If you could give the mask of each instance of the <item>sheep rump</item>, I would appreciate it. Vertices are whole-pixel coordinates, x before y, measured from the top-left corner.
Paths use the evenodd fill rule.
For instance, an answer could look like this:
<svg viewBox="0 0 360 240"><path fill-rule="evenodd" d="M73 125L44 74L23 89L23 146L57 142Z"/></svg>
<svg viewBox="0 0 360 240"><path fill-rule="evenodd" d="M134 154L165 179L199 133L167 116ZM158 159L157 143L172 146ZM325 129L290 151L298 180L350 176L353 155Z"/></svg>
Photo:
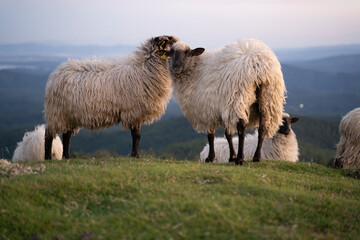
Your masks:
<svg viewBox="0 0 360 240"><path fill-rule="evenodd" d="M184 77L179 74L172 74L180 80L173 81L174 94L185 116L191 123L196 131L208 133L212 132L220 126L224 126L231 135L236 132L236 127L239 119L244 119L247 129L251 129L257 125L259 121L259 114L258 110L263 113L264 131L266 136L271 137L274 135L282 121L283 105L285 101L285 95L286 90L280 64L272 50L261 41L253 39L241 39L236 42L231 43L219 49L205 52L191 63L190 69L195 71L184 73ZM257 99L257 91L261 87L260 99ZM177 42L173 47L183 43Z"/></svg>
<svg viewBox="0 0 360 240"><path fill-rule="evenodd" d="M44 144L45 130L45 126L43 123L42 125L36 126L34 131L26 132L24 136L22 141L18 143L13 155L12 160L13 162L24 161L44 161ZM62 159L63 147L61 140L58 135L53 139L52 148L52 159L60 160Z"/></svg>
<svg viewBox="0 0 360 240"><path fill-rule="evenodd" d="M341 121L339 127L340 136L340 140L337 146L337 151L334 166L338 168L353 169L360 169L360 108L356 108L344 116Z"/></svg>

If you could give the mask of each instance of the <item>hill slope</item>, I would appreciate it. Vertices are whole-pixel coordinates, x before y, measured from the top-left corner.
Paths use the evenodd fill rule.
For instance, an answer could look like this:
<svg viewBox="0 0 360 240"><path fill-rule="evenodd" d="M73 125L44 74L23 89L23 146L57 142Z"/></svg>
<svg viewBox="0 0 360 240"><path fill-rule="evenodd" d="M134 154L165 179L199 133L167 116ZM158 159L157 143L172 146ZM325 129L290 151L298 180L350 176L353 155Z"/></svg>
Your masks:
<svg viewBox="0 0 360 240"><path fill-rule="evenodd" d="M360 220L360 186L357 180L347 177L344 171L331 169L316 164L304 163L296 164L272 161L257 163L246 163L239 168L232 165L202 164L195 162L146 159L114 159L80 160L45 162L46 167L45 174L18 176L14 178L0 177L0 237L6 239L172 239L358 239L360 235L358 224Z"/></svg>

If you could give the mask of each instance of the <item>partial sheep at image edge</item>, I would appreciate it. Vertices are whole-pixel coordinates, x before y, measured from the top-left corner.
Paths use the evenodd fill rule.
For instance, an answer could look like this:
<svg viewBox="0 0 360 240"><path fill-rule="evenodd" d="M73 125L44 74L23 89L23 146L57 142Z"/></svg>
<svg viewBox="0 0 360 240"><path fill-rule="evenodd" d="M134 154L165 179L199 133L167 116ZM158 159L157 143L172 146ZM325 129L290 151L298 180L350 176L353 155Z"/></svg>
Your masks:
<svg viewBox="0 0 360 240"><path fill-rule="evenodd" d="M337 151L335 159L333 164L335 168L356 169L360 169L360 108L356 108L345 115L342 119L339 126L340 140L337 146Z"/></svg>

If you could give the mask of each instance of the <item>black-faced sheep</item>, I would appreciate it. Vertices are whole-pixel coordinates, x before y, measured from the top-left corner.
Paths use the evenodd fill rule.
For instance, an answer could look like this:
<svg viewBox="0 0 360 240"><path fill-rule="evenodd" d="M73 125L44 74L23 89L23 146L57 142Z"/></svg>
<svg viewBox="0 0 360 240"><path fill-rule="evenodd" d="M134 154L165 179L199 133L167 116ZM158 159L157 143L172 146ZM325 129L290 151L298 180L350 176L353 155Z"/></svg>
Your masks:
<svg viewBox="0 0 360 240"><path fill-rule="evenodd" d="M203 48L192 49L183 42L176 42L166 54L170 56L169 65L169 71L173 82L174 94L185 116L197 131L207 133L210 149L206 162L211 162L215 160L214 143L214 131L222 125L225 129L225 135L228 140L231 154L231 159L235 159L236 164L242 164L244 157L243 149L245 133L245 129L250 129L259 124L258 144L252 161L259 161L261 148L265 135L272 138L282 121L282 115L286 89L284 82L280 63L270 48L261 41L252 39L242 39L216 50L207 51ZM237 131L239 135L238 156L232 146L232 135Z"/></svg>
<svg viewBox="0 0 360 240"><path fill-rule="evenodd" d="M353 169L360 169L360 108L356 108L344 116L341 121L339 127L340 137L340 141L337 146L337 150L336 157L334 163L334 167L338 168Z"/></svg>
<svg viewBox="0 0 360 240"><path fill-rule="evenodd" d="M269 159L281 160L293 162L297 162L299 154L298 144L295 133L291 128L291 124L297 122L299 118L290 118L289 114L283 113L283 124L279 128L276 134L271 138L265 138L262 146L261 153L262 158ZM229 162L229 156L230 154L227 140L224 138L215 138L214 143L215 152L217 157L215 161L218 163L224 163ZM254 134L247 134L245 138L244 151L244 159L247 160L251 159L255 152L258 140L258 134L257 129ZM209 149L208 143L204 148L200 154L200 161L204 163L208 155ZM233 138L233 141L235 148L238 146L238 142L237 138Z"/></svg>
<svg viewBox="0 0 360 240"><path fill-rule="evenodd" d="M149 124L161 117L166 109L167 103L172 93L171 82L167 68L167 61L162 51L167 50L179 39L174 36L162 36L148 39L135 51L129 56L114 61L102 60L71 60L60 65L50 76L46 86L44 115L46 120L45 143L45 159L51 159L51 145L56 133L63 133L63 142L64 148L63 155L66 159L70 157L70 145L71 135L81 128L98 129L121 123L124 129L130 129L133 141L131 157L139 157L138 149L140 138L140 128L142 124Z"/></svg>

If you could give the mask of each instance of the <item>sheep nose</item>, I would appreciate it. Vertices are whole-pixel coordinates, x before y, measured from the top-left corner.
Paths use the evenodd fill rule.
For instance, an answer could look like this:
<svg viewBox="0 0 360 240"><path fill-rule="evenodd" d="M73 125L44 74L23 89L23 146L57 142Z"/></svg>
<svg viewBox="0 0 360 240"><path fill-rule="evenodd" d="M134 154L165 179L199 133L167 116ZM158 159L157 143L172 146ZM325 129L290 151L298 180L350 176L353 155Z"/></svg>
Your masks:
<svg viewBox="0 0 360 240"><path fill-rule="evenodd" d="M181 65L176 64L172 64L172 68L173 72L178 73L179 73L183 70L182 69Z"/></svg>

